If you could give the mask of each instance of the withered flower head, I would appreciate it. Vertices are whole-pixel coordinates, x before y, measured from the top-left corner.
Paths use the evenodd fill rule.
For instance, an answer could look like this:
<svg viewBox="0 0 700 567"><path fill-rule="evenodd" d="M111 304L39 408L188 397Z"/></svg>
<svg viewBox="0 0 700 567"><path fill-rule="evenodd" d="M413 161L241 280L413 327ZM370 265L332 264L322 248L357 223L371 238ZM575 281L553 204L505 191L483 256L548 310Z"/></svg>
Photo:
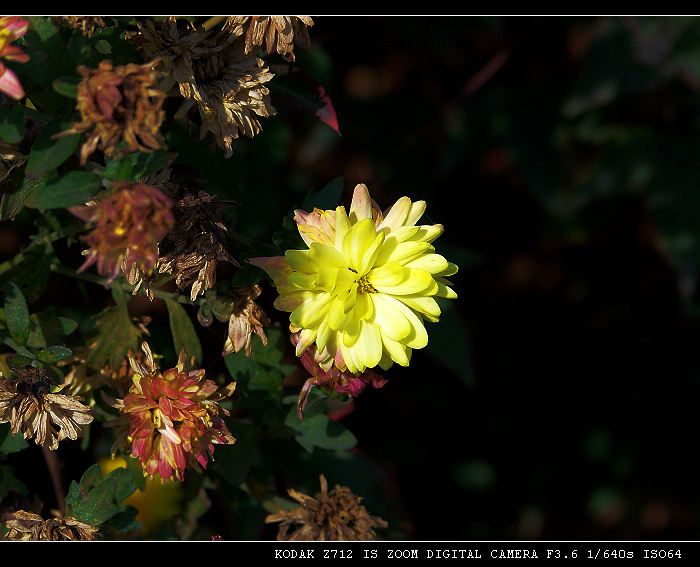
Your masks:
<svg viewBox="0 0 700 567"><path fill-rule="evenodd" d="M241 135L252 137L263 129L257 117L267 117L277 113L270 101L269 89L264 85L274 76L257 56L245 52L245 39L227 30L223 30L213 33L184 20L179 21L172 17L161 22L159 30L149 19L144 25L139 24L139 33L131 38L141 49L146 59L159 59L160 65L156 68L163 70L164 78L161 89L167 93L177 83L181 95L185 100L175 114L177 118L188 118L193 112L200 111L202 118L199 131L199 140L204 139L209 132L213 135L212 146L217 145L225 151L225 157L233 155L232 141Z"/></svg>
<svg viewBox="0 0 700 567"><path fill-rule="evenodd" d="M120 434L112 449L113 455L122 445L140 462L145 474L152 478L158 473L163 483L169 480L183 480L185 471L189 466L199 471L207 466L209 457L213 457L214 444L232 444L236 442L219 413L228 415L228 410L219 406L219 401L231 395L235 388L235 382L220 388L214 381L205 379L204 369L186 371L186 354L181 352L176 368L169 369L161 373L156 367L148 344L144 342L142 346L145 356L144 364L132 357L130 361L134 371L132 387L123 400L113 399L107 401L121 412L121 417L109 425L121 427Z"/></svg>
<svg viewBox="0 0 700 567"><path fill-rule="evenodd" d="M81 206L69 207L70 212L87 222L95 223L95 227L89 234L80 238L90 246L85 253L87 258L78 270L80 273L96 262L98 274L106 276L108 284L118 276L121 268L130 283L134 284L154 269L158 256L158 243L173 225L172 201L157 188L142 184L131 184L118 182L113 185L113 192L100 201Z"/></svg>
<svg viewBox="0 0 700 567"><path fill-rule="evenodd" d="M263 345L267 345L267 337L263 327L270 325L270 320L263 309L255 301L262 291L261 285L251 285L250 286L234 287L226 294L217 295L218 309L217 316L221 317L222 311L227 317L230 311L228 322L228 331L222 356L238 352L243 349L249 358L252 354L252 337L255 333L261 338Z"/></svg>
<svg viewBox="0 0 700 567"><path fill-rule="evenodd" d="M294 48L295 42L300 48L307 49L311 46L307 27L313 26L313 19L309 16L229 16L226 21L225 27L230 27L236 35L245 35L245 53L255 53L260 47L267 54L278 53L287 61L295 61Z"/></svg>
<svg viewBox="0 0 700 567"><path fill-rule="evenodd" d="M82 65L76 69L83 78L78 85L77 106L81 116L81 121L74 123L72 127L56 136L80 133L89 133L80 151L81 164L85 163L89 155L98 149L107 154L118 156L134 151L150 152L163 147L163 137L159 129L164 117L162 106L166 95L155 87L160 75L153 69L158 62L154 61L141 65L132 64L114 67L111 61L104 59L94 71ZM118 147L123 140L124 148Z"/></svg>
<svg viewBox="0 0 700 567"><path fill-rule="evenodd" d="M82 34L88 37L92 37L96 27L104 29L105 25L103 18L100 16L51 16L50 19L53 24L57 27L64 25L68 27L80 30Z"/></svg>
<svg viewBox="0 0 700 567"><path fill-rule="evenodd" d="M164 187L170 193L174 203L173 207L174 223L171 229L159 243L158 272L174 274L176 283L181 290L191 286L190 297L192 301L216 284L216 269L218 262L223 261L239 266L238 262L229 254L226 238L227 231L224 214L227 203L201 190L196 195L189 192L184 188L171 184Z"/></svg>
<svg viewBox="0 0 700 567"><path fill-rule="evenodd" d="M373 541L377 539L375 529L388 527L387 522L379 517L371 516L361 502L362 498L355 495L346 487L337 485L330 493L324 475L320 475L321 493L314 498L292 489L288 490L289 495L300 503L300 507L290 511L284 511L268 515L265 520L266 523L280 522L277 537L277 541Z"/></svg>
<svg viewBox="0 0 700 567"><path fill-rule="evenodd" d="M0 423L9 422L12 435L22 432L25 439L33 439L37 445L46 446L52 450L56 450L60 441L67 438L75 440L83 435L83 426L92 422L94 417L89 407L82 404L82 398L55 393L51 393L50 388L53 382L43 369L27 366L22 369L15 369L16 379L0 378Z"/></svg>
<svg viewBox="0 0 700 567"><path fill-rule="evenodd" d="M95 540L98 528L84 523L69 517L65 518L52 518L44 520L40 515L23 510L19 510L13 513L13 518L4 522L9 531L5 537L9 540L20 541L91 541Z"/></svg>

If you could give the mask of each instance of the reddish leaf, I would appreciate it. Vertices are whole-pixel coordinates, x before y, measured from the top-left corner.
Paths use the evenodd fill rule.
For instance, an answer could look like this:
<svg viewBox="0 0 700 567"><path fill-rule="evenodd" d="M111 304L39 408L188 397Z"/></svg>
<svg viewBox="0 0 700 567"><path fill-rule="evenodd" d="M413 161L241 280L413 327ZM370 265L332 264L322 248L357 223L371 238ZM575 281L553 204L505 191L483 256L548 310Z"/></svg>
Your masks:
<svg viewBox="0 0 700 567"><path fill-rule="evenodd" d="M271 69L275 74L275 78L269 84L274 103L283 105L316 117L328 125L340 134L338 123L335 111L330 98L323 87L319 84L308 74L297 67L286 65L272 65Z"/></svg>

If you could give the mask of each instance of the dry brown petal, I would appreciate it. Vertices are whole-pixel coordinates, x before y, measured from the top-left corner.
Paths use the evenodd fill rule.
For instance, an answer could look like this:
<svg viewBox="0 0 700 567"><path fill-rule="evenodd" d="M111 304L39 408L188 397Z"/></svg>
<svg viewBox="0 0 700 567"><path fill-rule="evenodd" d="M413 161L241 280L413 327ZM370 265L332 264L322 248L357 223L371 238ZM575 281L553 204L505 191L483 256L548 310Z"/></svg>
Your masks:
<svg viewBox="0 0 700 567"><path fill-rule="evenodd" d="M52 518L45 520L38 514L19 509L13 515L12 519L6 521L5 524L9 531L5 537L10 540L21 541L90 541L94 540L99 529L69 517L65 518Z"/></svg>
<svg viewBox="0 0 700 567"><path fill-rule="evenodd" d="M25 439L34 439L35 443L55 450L62 439L74 440L83 435L82 427L92 422L94 418L92 410L81 403L81 398L50 392L51 379L45 375L43 370L31 367L16 371L17 379L0 379L0 423L9 421L12 435L22 433Z"/></svg>
<svg viewBox="0 0 700 567"><path fill-rule="evenodd" d="M95 70L80 65L76 70L83 77L78 86L77 105L81 120L57 136L81 133L89 134L80 151L81 164L85 163L89 155L100 148L104 153L117 156L134 151L150 152L163 147L163 137L159 130L165 114L162 108L166 95L155 87L161 75L153 68L158 64L157 60L141 65L132 64L114 67L110 60L103 60ZM124 148L118 150L118 146L122 141L126 142Z"/></svg>
<svg viewBox="0 0 700 567"><path fill-rule="evenodd" d="M289 495L300 503L300 507L290 511L283 511L269 515L265 519L266 523L280 523L278 530L277 540L282 541L368 541L377 540L376 529L388 527L387 522L378 517L371 516L364 506L360 505L362 498L355 495L346 487L336 486L330 493L324 475L320 475L321 492L314 498L294 490L289 489Z"/></svg>
<svg viewBox="0 0 700 567"><path fill-rule="evenodd" d="M258 57L245 51L245 39L227 29L215 33L195 26L191 23L171 17L161 22L159 29L149 20L143 25L139 24L139 33L132 38L142 51L146 59L158 59L164 76L161 88L166 93L176 85L185 100L174 116L189 120L198 109L202 117L199 130L199 140L204 139L208 134L212 133L212 148L217 145L224 150L226 158L232 155L232 141L242 135L252 137L263 129L257 117L267 117L277 113L272 105L268 88L264 85L274 76Z"/></svg>
<svg viewBox="0 0 700 567"><path fill-rule="evenodd" d="M227 19L226 26L230 27L236 35L245 35L246 53L254 53L261 47L266 54L278 53L287 61L295 61L294 48L295 44L306 50L310 47L310 41L308 27L314 26L311 16L232 16Z"/></svg>
<svg viewBox="0 0 700 567"><path fill-rule="evenodd" d="M248 357L252 356L252 337L255 333L261 338L263 345L267 345L267 337L264 330L271 322L265 312L254 300L263 292L261 286L253 285L233 289L231 295L235 306L229 320L228 332L222 356L232 353L236 353L243 349Z"/></svg>

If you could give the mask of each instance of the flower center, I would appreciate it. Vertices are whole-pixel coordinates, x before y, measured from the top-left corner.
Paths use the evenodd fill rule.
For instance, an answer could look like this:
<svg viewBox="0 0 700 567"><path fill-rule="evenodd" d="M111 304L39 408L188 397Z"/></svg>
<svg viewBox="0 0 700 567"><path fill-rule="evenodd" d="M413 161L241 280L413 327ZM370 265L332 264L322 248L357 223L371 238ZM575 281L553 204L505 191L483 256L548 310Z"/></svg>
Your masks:
<svg viewBox="0 0 700 567"><path fill-rule="evenodd" d="M376 289L369 283L367 275L365 275L360 277L357 281L358 285L358 291L361 293L377 293Z"/></svg>

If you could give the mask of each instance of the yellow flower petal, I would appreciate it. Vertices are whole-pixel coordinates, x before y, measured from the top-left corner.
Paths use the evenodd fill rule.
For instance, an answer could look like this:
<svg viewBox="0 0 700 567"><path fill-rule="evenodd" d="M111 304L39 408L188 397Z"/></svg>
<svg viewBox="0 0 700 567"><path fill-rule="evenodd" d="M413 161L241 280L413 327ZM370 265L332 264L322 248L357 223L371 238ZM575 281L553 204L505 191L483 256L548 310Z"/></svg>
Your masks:
<svg viewBox="0 0 700 567"><path fill-rule="evenodd" d="M406 295L396 298L398 299L407 306L414 311L432 322L437 322L441 314L441 309L437 302L433 297L420 295Z"/></svg>
<svg viewBox="0 0 700 567"><path fill-rule="evenodd" d="M400 341L409 336L412 332L412 326L411 322L406 316L402 310L396 308L393 302L389 301L383 294L373 294L372 299L374 306L374 321L382 330L382 335L387 337L395 341Z"/></svg>
<svg viewBox="0 0 700 567"><path fill-rule="evenodd" d="M424 254L407 262L403 265L408 268L413 268L426 271L431 274L435 274L446 271L449 265L446 259L441 255L434 253L427 254Z"/></svg>
<svg viewBox="0 0 700 567"><path fill-rule="evenodd" d="M343 243L342 252L348 267L363 276L361 270L364 264L363 260L368 251L374 251L378 239L383 239L383 234L377 234L374 222L370 219L364 219L353 225L344 238Z"/></svg>
<svg viewBox="0 0 700 567"><path fill-rule="evenodd" d="M402 268L403 274L403 278L399 281L386 285L380 282L375 282L374 277L374 269L370 274L368 279L377 292L389 295L406 295L420 293L427 295L434 295L438 290L438 286L431 274L427 271L420 269L416 269Z"/></svg>
<svg viewBox="0 0 700 567"><path fill-rule="evenodd" d="M404 225L412 208L412 204L409 198L404 196L399 199L386 213L380 224L377 226L377 230L380 231L385 229L389 232L395 230Z"/></svg>
<svg viewBox="0 0 700 567"><path fill-rule="evenodd" d="M296 326L303 328L312 328L317 327L321 320L326 317L332 299L330 295L325 293L316 293L297 307L292 312L290 316L290 321Z"/></svg>
<svg viewBox="0 0 700 567"><path fill-rule="evenodd" d="M358 184L355 188L351 203L349 218L354 224L365 219L373 219L373 209L371 200L368 189L365 184Z"/></svg>
<svg viewBox="0 0 700 567"><path fill-rule="evenodd" d="M403 264L429 251L433 248L429 243L409 241L403 242L398 242L389 236L385 241L375 261L375 265L379 266L391 262L398 262Z"/></svg>
<svg viewBox="0 0 700 567"><path fill-rule="evenodd" d="M354 352L364 368L373 368L378 364L382 356L382 347L381 332L378 326L364 320L361 324L361 330L357 341L353 349Z"/></svg>
<svg viewBox="0 0 700 567"><path fill-rule="evenodd" d="M412 350L401 342L392 340L384 334L382 334L382 344L385 350L390 355L391 360L402 366L408 366L410 361ZM386 364L381 368L388 369L389 365Z"/></svg>

